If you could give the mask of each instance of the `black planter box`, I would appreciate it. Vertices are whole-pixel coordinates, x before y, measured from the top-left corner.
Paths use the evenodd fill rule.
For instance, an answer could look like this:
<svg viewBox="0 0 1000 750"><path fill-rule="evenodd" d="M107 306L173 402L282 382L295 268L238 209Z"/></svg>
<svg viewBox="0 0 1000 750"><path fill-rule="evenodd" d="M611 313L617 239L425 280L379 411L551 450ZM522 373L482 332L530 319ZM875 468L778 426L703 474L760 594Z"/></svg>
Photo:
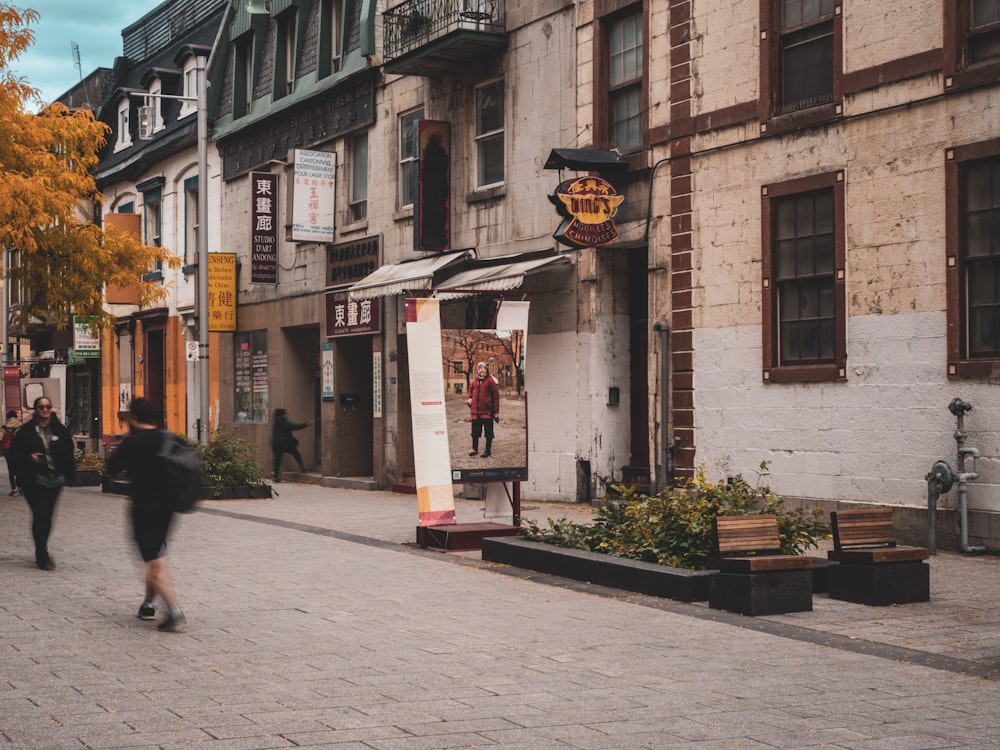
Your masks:
<svg viewBox="0 0 1000 750"><path fill-rule="evenodd" d="M258 499L268 499L272 497L272 490L270 485L247 485L243 486L233 486L217 488L211 487L204 488L201 497L204 500Z"/></svg>
<svg viewBox="0 0 1000 750"><path fill-rule="evenodd" d="M517 537L490 537L482 540L482 559L604 586L682 601L707 601L709 594L709 582L716 571L697 571L614 557L603 554L560 547Z"/></svg>
<svg viewBox="0 0 1000 750"><path fill-rule="evenodd" d="M102 472L99 470L86 470L78 468L76 472L76 477L72 486L80 487L87 486L102 486L103 480Z"/></svg>

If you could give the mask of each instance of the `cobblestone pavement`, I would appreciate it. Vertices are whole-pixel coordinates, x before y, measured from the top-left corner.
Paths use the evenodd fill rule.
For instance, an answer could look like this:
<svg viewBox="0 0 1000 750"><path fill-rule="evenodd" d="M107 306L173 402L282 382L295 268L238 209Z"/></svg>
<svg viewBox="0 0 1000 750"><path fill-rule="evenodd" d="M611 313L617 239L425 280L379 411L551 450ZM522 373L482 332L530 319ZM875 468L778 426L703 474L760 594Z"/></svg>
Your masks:
<svg viewBox="0 0 1000 750"><path fill-rule="evenodd" d="M415 497L284 483L274 501L206 502L200 512L181 518L171 545L170 563L190 626L183 634L162 633L134 617L142 594L138 566L126 529L127 500L86 487L64 492L50 546L59 567L50 573L34 568L25 502L20 497L0 499L0 749L159 748L205 747L214 750L327 747L343 750L431 750L450 748L628 749L825 748L853 749L1000 748L999 560L942 553L931 560L932 602L885 608L862 607L815 596L813 613L747 619L703 607L619 592L482 562L476 553L443 553L415 548ZM525 518L587 517L587 507L526 504ZM459 522L482 519L481 503L457 500Z"/></svg>

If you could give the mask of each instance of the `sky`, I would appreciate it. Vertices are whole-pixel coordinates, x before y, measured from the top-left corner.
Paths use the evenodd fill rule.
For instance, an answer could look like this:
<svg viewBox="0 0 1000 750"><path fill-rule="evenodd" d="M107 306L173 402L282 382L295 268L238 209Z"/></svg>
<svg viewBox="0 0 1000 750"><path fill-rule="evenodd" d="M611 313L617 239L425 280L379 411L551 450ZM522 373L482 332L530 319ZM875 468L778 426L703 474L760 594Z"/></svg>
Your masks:
<svg viewBox="0 0 1000 750"><path fill-rule="evenodd" d="M17 60L13 61L11 68L14 73L27 79L28 83L39 90L42 101L51 102L80 81L81 75L85 76L98 67L113 67L114 59L122 54L121 30L134 22L160 4L164 0L104 0L97 2L90 0L7 0L7 4L23 9L32 8L38 11L40 18L32 27L36 42ZM79 46L81 69L76 68L71 45L73 41Z"/></svg>

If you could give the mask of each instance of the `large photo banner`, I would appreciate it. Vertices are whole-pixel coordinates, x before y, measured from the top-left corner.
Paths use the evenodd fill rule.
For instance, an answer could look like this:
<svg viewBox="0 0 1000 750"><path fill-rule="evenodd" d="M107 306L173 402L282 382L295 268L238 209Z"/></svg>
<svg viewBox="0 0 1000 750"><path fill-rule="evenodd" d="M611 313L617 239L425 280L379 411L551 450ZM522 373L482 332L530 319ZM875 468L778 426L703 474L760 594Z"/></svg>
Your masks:
<svg viewBox="0 0 1000 750"><path fill-rule="evenodd" d="M420 526L455 524L454 490L450 474L449 447L444 388L441 365L442 359L440 310L438 300L429 298L406 300L406 326L415 471Z"/></svg>
<svg viewBox="0 0 1000 750"><path fill-rule="evenodd" d="M528 302L500 302L492 329L445 328L441 332L443 361L446 386L446 408L448 415L449 452L452 481L458 484L522 481L528 478L527 443L527 396L524 380Z"/></svg>

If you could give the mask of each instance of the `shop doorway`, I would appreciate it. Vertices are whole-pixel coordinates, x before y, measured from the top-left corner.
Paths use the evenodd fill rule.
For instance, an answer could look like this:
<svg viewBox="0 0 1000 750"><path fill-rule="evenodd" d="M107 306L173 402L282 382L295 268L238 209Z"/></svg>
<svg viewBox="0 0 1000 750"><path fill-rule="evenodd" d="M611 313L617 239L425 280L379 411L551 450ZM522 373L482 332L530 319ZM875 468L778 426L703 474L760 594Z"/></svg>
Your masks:
<svg viewBox="0 0 1000 750"><path fill-rule="evenodd" d="M155 424L160 428L164 427L165 403L165 337L163 328L153 328L146 331L142 364L144 377L144 395L152 405Z"/></svg>
<svg viewBox="0 0 1000 750"><path fill-rule="evenodd" d="M373 340L371 336L338 337L335 341L334 355L336 396L334 421L335 442L333 449L335 473L345 477L372 477L374 473L373 353Z"/></svg>
<svg viewBox="0 0 1000 750"><path fill-rule="evenodd" d="M317 421L318 401L317 379L319 371L320 351L320 337L318 325L283 329L284 343L282 350L280 403L273 404L273 408L287 408L289 419L294 422L313 422L309 426L296 433L301 453L307 470L312 470L322 466L321 422Z"/></svg>

